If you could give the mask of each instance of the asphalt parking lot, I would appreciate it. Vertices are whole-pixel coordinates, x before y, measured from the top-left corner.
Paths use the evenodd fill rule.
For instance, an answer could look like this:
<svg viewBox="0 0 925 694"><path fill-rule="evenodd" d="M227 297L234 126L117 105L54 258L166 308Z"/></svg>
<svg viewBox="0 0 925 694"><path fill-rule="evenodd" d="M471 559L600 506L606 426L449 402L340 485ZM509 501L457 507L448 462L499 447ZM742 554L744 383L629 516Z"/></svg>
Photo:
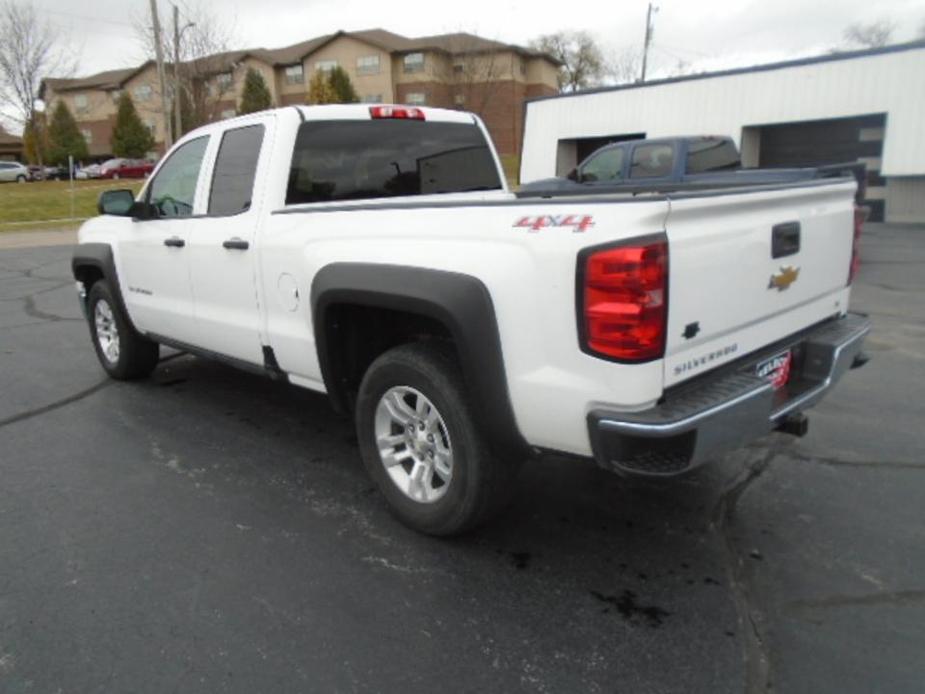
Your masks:
<svg viewBox="0 0 925 694"><path fill-rule="evenodd" d="M672 483L630 482L580 462L548 458L526 466L513 507L490 526L461 540L444 541L418 536L394 522L362 470L351 425L333 414L324 398L185 355L170 355L146 383L109 382L97 364L73 292L67 246L0 250L0 688L0 692L354 692L483 691L588 692L920 692L925 678L925 228L868 225L852 308L870 313L876 323L867 347L872 362L849 375L812 415L808 437L798 440L778 434Z"/></svg>

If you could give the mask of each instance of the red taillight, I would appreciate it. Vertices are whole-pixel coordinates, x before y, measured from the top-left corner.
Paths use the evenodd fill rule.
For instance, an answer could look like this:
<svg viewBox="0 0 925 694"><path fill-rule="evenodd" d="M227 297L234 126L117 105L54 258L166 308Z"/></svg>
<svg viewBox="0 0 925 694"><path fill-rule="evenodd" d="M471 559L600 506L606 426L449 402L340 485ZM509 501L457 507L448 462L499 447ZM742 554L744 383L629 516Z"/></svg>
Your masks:
<svg viewBox="0 0 925 694"><path fill-rule="evenodd" d="M849 269L848 284L850 285L856 277L860 264L860 239L864 223L869 212L869 208L858 205L855 205L854 212L854 223L851 260Z"/></svg>
<svg viewBox="0 0 925 694"><path fill-rule="evenodd" d="M424 112L420 108L393 106L373 106L369 108L371 117L375 119L400 119L425 120Z"/></svg>
<svg viewBox="0 0 925 694"><path fill-rule="evenodd" d="M579 318L582 324L582 346L585 351L622 361L646 361L659 358L664 355L667 311L668 245L662 236L658 241L645 244L625 245L591 252L580 259L582 304Z"/></svg>

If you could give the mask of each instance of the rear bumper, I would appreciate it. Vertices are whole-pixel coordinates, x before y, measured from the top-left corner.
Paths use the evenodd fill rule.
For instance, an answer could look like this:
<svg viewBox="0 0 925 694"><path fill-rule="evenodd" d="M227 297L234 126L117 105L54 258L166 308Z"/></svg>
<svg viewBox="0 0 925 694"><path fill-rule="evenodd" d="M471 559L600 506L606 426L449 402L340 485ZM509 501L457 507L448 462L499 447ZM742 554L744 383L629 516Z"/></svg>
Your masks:
<svg viewBox="0 0 925 694"><path fill-rule="evenodd" d="M662 401L651 409L634 413L617 413L597 409L588 414L589 436L596 461L604 468L635 475L664 476L680 474L720 454L738 448L780 426L788 418L816 404L855 362L870 327L869 318L859 314L848 314L815 327L736 363L734 367L696 379L667 391ZM786 349L792 350L794 360L791 381L777 392L766 380L755 375L754 368L763 358Z"/></svg>

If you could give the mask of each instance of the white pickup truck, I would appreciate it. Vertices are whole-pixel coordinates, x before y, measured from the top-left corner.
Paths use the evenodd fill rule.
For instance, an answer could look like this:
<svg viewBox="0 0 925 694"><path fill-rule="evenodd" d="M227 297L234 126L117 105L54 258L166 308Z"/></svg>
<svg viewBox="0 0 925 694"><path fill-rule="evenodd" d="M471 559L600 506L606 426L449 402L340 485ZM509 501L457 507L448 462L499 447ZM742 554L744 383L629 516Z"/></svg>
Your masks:
<svg viewBox="0 0 925 694"><path fill-rule="evenodd" d="M802 435L805 409L816 403L846 370L863 362L860 349L869 321L847 311L861 219L855 208L855 180L840 178L711 190L520 198L510 192L483 122L467 112L383 105L291 106L211 124L184 136L163 159L137 198L129 191L105 191L98 216L82 225L72 268L99 361L114 379L142 378L153 372L163 343L327 394L336 410L354 416L364 463L399 519L420 531L444 536L471 528L505 500L522 459L541 451L556 451L594 459L605 468L627 474L671 476L776 429Z"/></svg>

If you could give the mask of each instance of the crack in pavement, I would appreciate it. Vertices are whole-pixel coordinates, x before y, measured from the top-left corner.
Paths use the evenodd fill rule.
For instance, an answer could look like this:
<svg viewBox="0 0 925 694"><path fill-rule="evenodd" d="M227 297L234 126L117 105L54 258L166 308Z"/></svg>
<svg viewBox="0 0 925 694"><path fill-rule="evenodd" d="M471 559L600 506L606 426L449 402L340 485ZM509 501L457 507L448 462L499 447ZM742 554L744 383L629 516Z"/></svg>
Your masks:
<svg viewBox="0 0 925 694"><path fill-rule="evenodd" d="M42 415L81 400L95 393L112 384L114 382L107 377L95 385L49 404L20 413L0 420L0 428L19 422Z"/></svg>
<svg viewBox="0 0 925 694"><path fill-rule="evenodd" d="M882 605L903 606L919 602L925 600L925 590L919 589L912 590L883 592L858 595L837 595L814 599L806 599L789 602L783 606L784 610L798 614L820 609L859 606L878 606Z"/></svg>
<svg viewBox="0 0 925 694"><path fill-rule="evenodd" d="M737 503L750 486L767 470L771 461L778 453L776 447L771 447L763 457L747 467L745 471L739 474L721 495L714 509L711 525L722 536L727 577L732 590L734 604L740 621L746 625L743 652L746 674L745 691L749 693L766 692L770 686L770 657L760 621L760 612L753 603L743 572L744 563L731 531Z"/></svg>
<svg viewBox="0 0 925 694"><path fill-rule="evenodd" d="M35 303L35 296L43 292L37 292L23 298L23 311L27 316L41 320L53 322L66 321L83 322L83 318L68 317L50 313L38 309Z"/></svg>
<svg viewBox="0 0 925 694"><path fill-rule="evenodd" d="M818 456L790 449L786 451L776 451L782 456L797 462L817 463L825 465L840 467L869 467L889 469L909 469L925 471L925 464L902 461L874 461L848 460L833 456Z"/></svg>

